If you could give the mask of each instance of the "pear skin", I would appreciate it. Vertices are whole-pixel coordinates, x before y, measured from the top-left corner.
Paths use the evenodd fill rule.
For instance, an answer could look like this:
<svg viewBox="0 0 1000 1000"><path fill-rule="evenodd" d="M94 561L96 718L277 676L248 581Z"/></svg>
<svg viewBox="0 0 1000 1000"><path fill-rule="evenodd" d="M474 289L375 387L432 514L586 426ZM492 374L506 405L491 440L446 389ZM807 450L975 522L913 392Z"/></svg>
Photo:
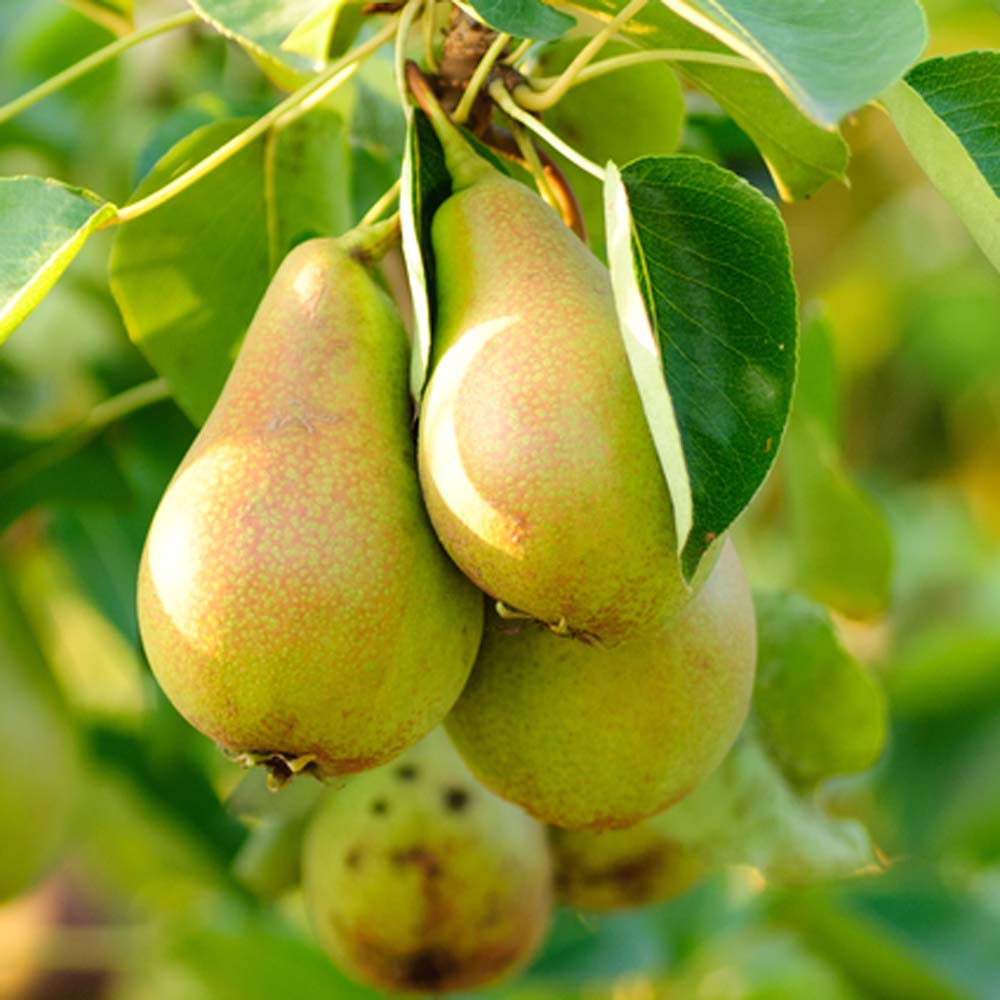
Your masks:
<svg viewBox="0 0 1000 1000"><path fill-rule="evenodd" d="M268 765L279 781L306 768L321 777L370 768L396 755L430 731L449 710L465 682L481 636L482 597L448 560L433 534L422 505L416 471L407 380L408 345L401 321L349 242L318 239L301 244L284 260L261 302L221 396L165 493L149 531L140 570L137 605L143 642L155 676L172 702L193 725L233 755Z"/></svg>
<svg viewBox="0 0 1000 1000"><path fill-rule="evenodd" d="M534 955L545 935L552 907L551 864L544 827L478 784L440 729L389 765L352 779L344 790L330 793L307 832L303 852L303 891L312 922L321 943L344 970L366 984L393 992L439 993L474 988L511 976Z"/></svg>
<svg viewBox="0 0 1000 1000"><path fill-rule="evenodd" d="M615 828L629 826L683 799L716 768L736 738L746 716L751 698L756 654L755 617L750 591L734 547L727 541L703 587L683 610L664 620L657 631L608 649L555 635L534 624L489 617L483 644L469 683L445 723L450 735L471 769L486 786L551 825L569 828Z"/></svg>
<svg viewBox="0 0 1000 1000"><path fill-rule="evenodd" d="M418 437L421 481L430 518L446 549L465 574L492 597L558 630L614 643L653 628L689 597L678 563L671 501L625 352L607 269L538 196L480 159L446 121L437 123L455 188L432 219L437 311L432 348L432 372L423 401Z"/></svg>
<svg viewBox="0 0 1000 1000"><path fill-rule="evenodd" d="M555 884L558 901L579 910L591 912L605 912L646 906L676 897L692 887L705 873L705 865L694 851L657 828L657 815L625 829L613 830L567 830L553 827L549 830L555 868Z"/></svg>

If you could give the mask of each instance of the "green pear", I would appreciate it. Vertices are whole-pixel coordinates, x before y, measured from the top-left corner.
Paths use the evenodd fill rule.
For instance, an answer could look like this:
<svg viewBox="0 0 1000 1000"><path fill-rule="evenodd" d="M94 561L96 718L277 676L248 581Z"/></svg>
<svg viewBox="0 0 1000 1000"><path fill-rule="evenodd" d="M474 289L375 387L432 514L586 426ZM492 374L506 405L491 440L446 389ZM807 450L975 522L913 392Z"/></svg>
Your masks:
<svg viewBox="0 0 1000 1000"><path fill-rule="evenodd" d="M463 693L445 725L473 772L491 789L549 824L570 828L611 828L628 826L675 803L692 791L715 769L733 743L748 712L757 650L752 598L735 549L727 542L708 578L691 602L649 634L608 649L558 636L534 624L490 616L477 664Z"/></svg>
<svg viewBox="0 0 1000 1000"><path fill-rule="evenodd" d="M690 596L678 566L672 505L622 341L608 270L533 191L505 176L476 155L441 112L431 107L453 181L453 192L436 211L432 224L437 309L432 348L432 373L423 399L419 435L420 476L428 511L443 545L466 575L495 599L560 631L613 643L653 628Z"/></svg>
<svg viewBox="0 0 1000 1000"><path fill-rule="evenodd" d="M48 668L8 576L7 567L0 565L0 774L0 815L3 819L3 848L0 852L0 902L21 894L41 878L56 858L67 832L79 770L78 750L67 715L48 680Z"/></svg>
<svg viewBox="0 0 1000 1000"><path fill-rule="evenodd" d="M349 974L364 982L389 991L433 993L475 988L508 976L522 967L535 953L544 936L552 909L551 864L544 827L477 783L440 729L389 765L350 780L345 789L330 793L307 831L303 852L303 892L320 943Z"/></svg>
<svg viewBox="0 0 1000 1000"><path fill-rule="evenodd" d="M284 260L260 304L221 396L166 491L149 530L140 571L137 603L143 642L153 671L168 697L192 724L235 756L268 765L278 782L305 768L321 777L374 767L416 742L440 721L460 694L481 637L482 597L448 560L432 532L419 496L408 391L408 345L402 322L364 264L367 234L337 240L319 239L301 244Z"/></svg>
<svg viewBox="0 0 1000 1000"><path fill-rule="evenodd" d="M705 870L705 865L695 852L664 833L657 826L658 815L625 829L613 830L568 830L550 827L550 840L555 868L555 887L558 901L579 910L598 912L645 906L678 896L699 881Z"/></svg>
<svg viewBox="0 0 1000 1000"><path fill-rule="evenodd" d="M810 787L828 777L865 770L878 760L886 740L887 714L886 699L876 679L843 649L826 609L799 595L778 593L758 595L756 602L760 650L758 675L753 700L761 744L795 786Z"/></svg>

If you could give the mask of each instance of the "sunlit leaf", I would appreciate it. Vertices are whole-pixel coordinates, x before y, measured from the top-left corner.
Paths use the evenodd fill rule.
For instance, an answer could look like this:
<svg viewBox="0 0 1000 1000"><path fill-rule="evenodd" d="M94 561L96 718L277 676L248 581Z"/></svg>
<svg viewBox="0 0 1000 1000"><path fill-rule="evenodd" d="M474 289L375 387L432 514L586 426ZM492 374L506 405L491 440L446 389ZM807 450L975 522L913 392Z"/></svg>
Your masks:
<svg viewBox="0 0 1000 1000"><path fill-rule="evenodd" d="M0 343L35 308L77 254L92 231L115 212L115 208L90 192L37 177L0 178L0 218L3 222L0 232Z"/></svg>

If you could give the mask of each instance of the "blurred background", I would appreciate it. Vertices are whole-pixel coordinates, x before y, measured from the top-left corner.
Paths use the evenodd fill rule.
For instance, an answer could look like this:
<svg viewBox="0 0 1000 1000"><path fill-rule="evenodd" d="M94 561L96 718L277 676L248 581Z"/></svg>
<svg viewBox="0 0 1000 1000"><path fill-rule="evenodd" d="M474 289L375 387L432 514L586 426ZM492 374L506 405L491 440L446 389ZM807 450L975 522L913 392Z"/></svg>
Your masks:
<svg viewBox="0 0 1000 1000"><path fill-rule="evenodd" d="M885 685L892 711L888 749L875 769L824 789L828 809L864 819L889 866L884 873L792 890L770 888L749 869L718 872L673 902L599 919L561 910L542 955L518 980L489 992L514 997L696 998L700 1000L992 1000L1000 990L1000 279L923 177L880 110L870 107L845 124L853 154L849 187L832 184L808 201L785 207L805 316L804 349L822 374L800 385L796 411L825 412L827 450L814 463L788 463L788 448L735 534L755 588L798 588L833 608L844 645ZM296 892L264 899L245 875L248 825L224 805L243 774L173 712L149 675L138 641L133 582L152 511L196 429L164 399L115 419L100 404L156 377L125 332L105 277L111 234L92 238L50 295L0 350L0 643L4 690L0 716L0 886L33 851L53 858L37 885L0 908L0 999L176 1000L374 996L343 977L313 942ZM198 29L157 38L0 127L0 175L39 174L86 187L120 203L174 142L207 121L265 111L278 93L240 49ZM0 7L0 104L112 40L113 35L58 0L4 0ZM385 66L365 73L362 113L384 115L379 142L349 128L352 204L365 208L398 171L402 126L377 96ZM1000 16L988 0L923 0L931 22L931 54L1000 47ZM684 145L712 156L774 193L752 144L699 95L690 95ZM166 3L145 5L143 21L179 8Z"/></svg>

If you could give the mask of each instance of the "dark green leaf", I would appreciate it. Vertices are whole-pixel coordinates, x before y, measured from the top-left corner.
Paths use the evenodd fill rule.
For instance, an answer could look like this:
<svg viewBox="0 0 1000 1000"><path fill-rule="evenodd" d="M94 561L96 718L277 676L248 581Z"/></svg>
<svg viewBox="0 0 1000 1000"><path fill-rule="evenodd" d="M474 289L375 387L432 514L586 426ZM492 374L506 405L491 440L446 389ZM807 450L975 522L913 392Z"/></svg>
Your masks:
<svg viewBox="0 0 1000 1000"><path fill-rule="evenodd" d="M912 154L937 189L949 201L987 257L1000 271L1000 52L982 51L929 60L915 68L909 75L882 94L881 100Z"/></svg>
<svg viewBox="0 0 1000 1000"><path fill-rule="evenodd" d="M707 547L730 526L759 488L776 455L791 402L796 363L797 305L785 228L773 205L752 187L729 172L697 157L645 157L626 166L621 175L628 202L613 209L631 213L630 220L609 221L609 231L626 224L631 239L635 270L656 343L649 348L626 338L632 364L671 490L686 574L691 577ZM633 262L609 245L612 274L617 282L626 281ZM658 381L646 368L663 367Z"/></svg>

